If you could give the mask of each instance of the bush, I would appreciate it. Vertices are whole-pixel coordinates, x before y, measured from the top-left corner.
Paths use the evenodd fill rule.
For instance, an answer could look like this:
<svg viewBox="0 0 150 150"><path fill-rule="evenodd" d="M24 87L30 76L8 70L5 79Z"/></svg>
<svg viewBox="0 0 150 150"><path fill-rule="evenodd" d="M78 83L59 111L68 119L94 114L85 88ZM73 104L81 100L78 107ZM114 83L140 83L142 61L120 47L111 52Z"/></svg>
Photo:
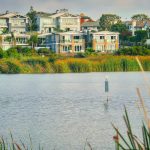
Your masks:
<svg viewBox="0 0 150 150"><path fill-rule="evenodd" d="M49 61L50 63L54 63L59 57L59 56L55 54L51 54L49 57Z"/></svg>
<svg viewBox="0 0 150 150"><path fill-rule="evenodd" d="M37 55L37 53L35 49L33 49L26 47L16 47L18 53L23 55L26 56L32 56Z"/></svg>
<svg viewBox="0 0 150 150"><path fill-rule="evenodd" d="M38 54L41 55L50 55L52 53L50 49L45 48L42 48L38 49Z"/></svg>
<svg viewBox="0 0 150 150"><path fill-rule="evenodd" d="M6 57L11 57L16 58L20 56L16 48L11 48L7 50L6 53Z"/></svg>
<svg viewBox="0 0 150 150"><path fill-rule="evenodd" d="M115 54L118 55L132 55L130 56L142 55L140 56L150 55L150 49L144 48L146 47L138 46L135 46L126 48L119 49L118 52L117 50Z"/></svg>
<svg viewBox="0 0 150 150"><path fill-rule="evenodd" d="M10 73L14 74L19 73L21 73L21 68L22 68L21 64L18 63L20 62L15 61L17 62L13 61L7 61L8 69L8 73L12 74Z"/></svg>
<svg viewBox="0 0 150 150"><path fill-rule="evenodd" d="M85 53L78 53L74 56L77 58L85 58Z"/></svg>

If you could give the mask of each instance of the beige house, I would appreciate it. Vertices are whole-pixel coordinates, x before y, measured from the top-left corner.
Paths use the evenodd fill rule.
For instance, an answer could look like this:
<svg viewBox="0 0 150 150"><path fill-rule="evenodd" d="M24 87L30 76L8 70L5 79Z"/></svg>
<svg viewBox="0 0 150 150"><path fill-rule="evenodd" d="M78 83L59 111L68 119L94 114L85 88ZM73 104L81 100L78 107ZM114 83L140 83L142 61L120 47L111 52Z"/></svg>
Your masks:
<svg viewBox="0 0 150 150"><path fill-rule="evenodd" d="M97 32L92 34L92 44L93 50L106 53L108 52L112 52L119 49L119 33L115 32L103 31L99 32Z"/></svg>
<svg viewBox="0 0 150 150"><path fill-rule="evenodd" d="M56 13L53 13L49 14L51 13L38 12L36 16L37 23L38 27L38 32L43 33L48 33L54 31L55 28L55 30L72 31L80 31L80 16L78 15L74 15L69 13L68 10L64 9L60 10L55 12Z"/></svg>
<svg viewBox="0 0 150 150"><path fill-rule="evenodd" d="M28 18L25 16L19 14L17 13L7 12L4 14L0 14L0 33L4 32L2 31L4 30L8 30L6 31L10 32L25 33L27 30Z"/></svg>
<svg viewBox="0 0 150 150"><path fill-rule="evenodd" d="M53 33L51 37L50 43L51 45L50 47L54 52L59 53L74 53L85 52L85 41L83 33L72 31L68 31L70 32Z"/></svg>

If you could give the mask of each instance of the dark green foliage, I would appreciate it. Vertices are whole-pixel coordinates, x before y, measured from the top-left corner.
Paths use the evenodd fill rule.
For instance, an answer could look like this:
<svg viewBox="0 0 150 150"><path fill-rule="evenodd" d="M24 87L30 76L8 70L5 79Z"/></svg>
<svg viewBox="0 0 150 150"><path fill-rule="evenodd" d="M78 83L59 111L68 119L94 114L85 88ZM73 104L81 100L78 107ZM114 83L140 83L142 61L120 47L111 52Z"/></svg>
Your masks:
<svg viewBox="0 0 150 150"><path fill-rule="evenodd" d="M148 20L149 19L148 15L144 14L136 14L131 17L132 20L141 21Z"/></svg>
<svg viewBox="0 0 150 150"><path fill-rule="evenodd" d="M33 49L26 47L16 47L18 53L24 56L33 56L37 55L37 54L35 49Z"/></svg>
<svg viewBox="0 0 150 150"><path fill-rule="evenodd" d="M51 53L49 56L49 61L50 63L54 63L55 61L59 59L59 56L54 53Z"/></svg>
<svg viewBox="0 0 150 150"><path fill-rule="evenodd" d="M134 42L141 42L148 38L147 31L141 30L137 31L135 31L135 39L136 41Z"/></svg>
<svg viewBox="0 0 150 150"><path fill-rule="evenodd" d="M7 50L6 53L6 57L9 57L16 58L20 56L16 48L11 48Z"/></svg>
<svg viewBox="0 0 150 150"><path fill-rule="evenodd" d="M85 58L85 53L77 53L75 56L75 58Z"/></svg>
<svg viewBox="0 0 150 150"><path fill-rule="evenodd" d="M120 22L120 23L113 24L111 27L111 31L116 32L122 33L123 32L127 31L128 29L126 25Z"/></svg>
<svg viewBox="0 0 150 150"><path fill-rule="evenodd" d="M144 48L146 47L139 46L135 46L133 47L123 48L118 50L116 53L118 55L129 55L134 56L139 55L143 56L150 55L150 49Z"/></svg>
<svg viewBox="0 0 150 150"><path fill-rule="evenodd" d="M31 5L30 10L27 14L28 18L29 16L29 21L28 30L31 31L37 31L38 25L37 27L36 18L36 12Z"/></svg>
<svg viewBox="0 0 150 150"><path fill-rule="evenodd" d="M2 49L0 47L0 59L4 57L4 53Z"/></svg>
<svg viewBox="0 0 150 150"><path fill-rule="evenodd" d="M32 34L30 37L30 38L28 42L29 44L32 48L33 49L37 46L38 42L38 38L37 34Z"/></svg>
<svg viewBox="0 0 150 150"><path fill-rule="evenodd" d="M100 16L100 21L99 26L100 24L100 30L106 30L110 31L111 30L111 26L116 23L120 23L121 22L121 18L118 16L114 14L102 14L101 18Z"/></svg>
<svg viewBox="0 0 150 150"><path fill-rule="evenodd" d="M39 48L41 49L37 49L39 50L37 51L39 55L49 55L53 52L49 49L47 48Z"/></svg>
<svg viewBox="0 0 150 150"><path fill-rule="evenodd" d="M119 37L123 45L123 42L127 41L129 38L129 36L130 38L132 34L128 29L126 25L120 22L121 23L113 24L111 27L111 31L114 32L119 32L119 34L120 32Z"/></svg>
<svg viewBox="0 0 150 150"><path fill-rule="evenodd" d="M9 32L8 28L3 28L2 33L5 34L9 33Z"/></svg>

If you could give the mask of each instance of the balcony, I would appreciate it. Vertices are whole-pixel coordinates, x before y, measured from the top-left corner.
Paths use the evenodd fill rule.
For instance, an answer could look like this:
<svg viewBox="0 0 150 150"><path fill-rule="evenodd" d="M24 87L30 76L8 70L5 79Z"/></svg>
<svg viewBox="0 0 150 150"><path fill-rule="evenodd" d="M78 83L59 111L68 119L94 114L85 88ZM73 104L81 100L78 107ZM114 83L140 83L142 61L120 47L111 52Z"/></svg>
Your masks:
<svg viewBox="0 0 150 150"><path fill-rule="evenodd" d="M12 23L11 26L16 27L26 27L26 23Z"/></svg>
<svg viewBox="0 0 150 150"><path fill-rule="evenodd" d="M83 39L74 39L74 43L82 43L86 40Z"/></svg>

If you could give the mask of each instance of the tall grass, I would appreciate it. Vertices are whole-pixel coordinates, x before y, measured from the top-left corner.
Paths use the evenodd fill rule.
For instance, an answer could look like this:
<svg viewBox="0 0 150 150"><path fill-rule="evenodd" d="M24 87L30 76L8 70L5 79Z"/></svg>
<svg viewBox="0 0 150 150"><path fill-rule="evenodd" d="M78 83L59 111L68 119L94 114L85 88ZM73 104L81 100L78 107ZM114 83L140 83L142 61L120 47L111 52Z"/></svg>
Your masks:
<svg viewBox="0 0 150 150"><path fill-rule="evenodd" d="M6 58L0 59L0 73L68 73L72 72L76 73L83 72L117 72L119 71L123 72L132 71L140 71L140 68L134 56L118 56L106 55L102 55L100 56L92 56L84 58L65 58L67 57L62 58L58 58L52 61L50 61L50 57L44 57L44 58L40 56L28 57L21 57L20 59L14 58ZM150 56L140 56L139 59L145 71L150 71Z"/></svg>

